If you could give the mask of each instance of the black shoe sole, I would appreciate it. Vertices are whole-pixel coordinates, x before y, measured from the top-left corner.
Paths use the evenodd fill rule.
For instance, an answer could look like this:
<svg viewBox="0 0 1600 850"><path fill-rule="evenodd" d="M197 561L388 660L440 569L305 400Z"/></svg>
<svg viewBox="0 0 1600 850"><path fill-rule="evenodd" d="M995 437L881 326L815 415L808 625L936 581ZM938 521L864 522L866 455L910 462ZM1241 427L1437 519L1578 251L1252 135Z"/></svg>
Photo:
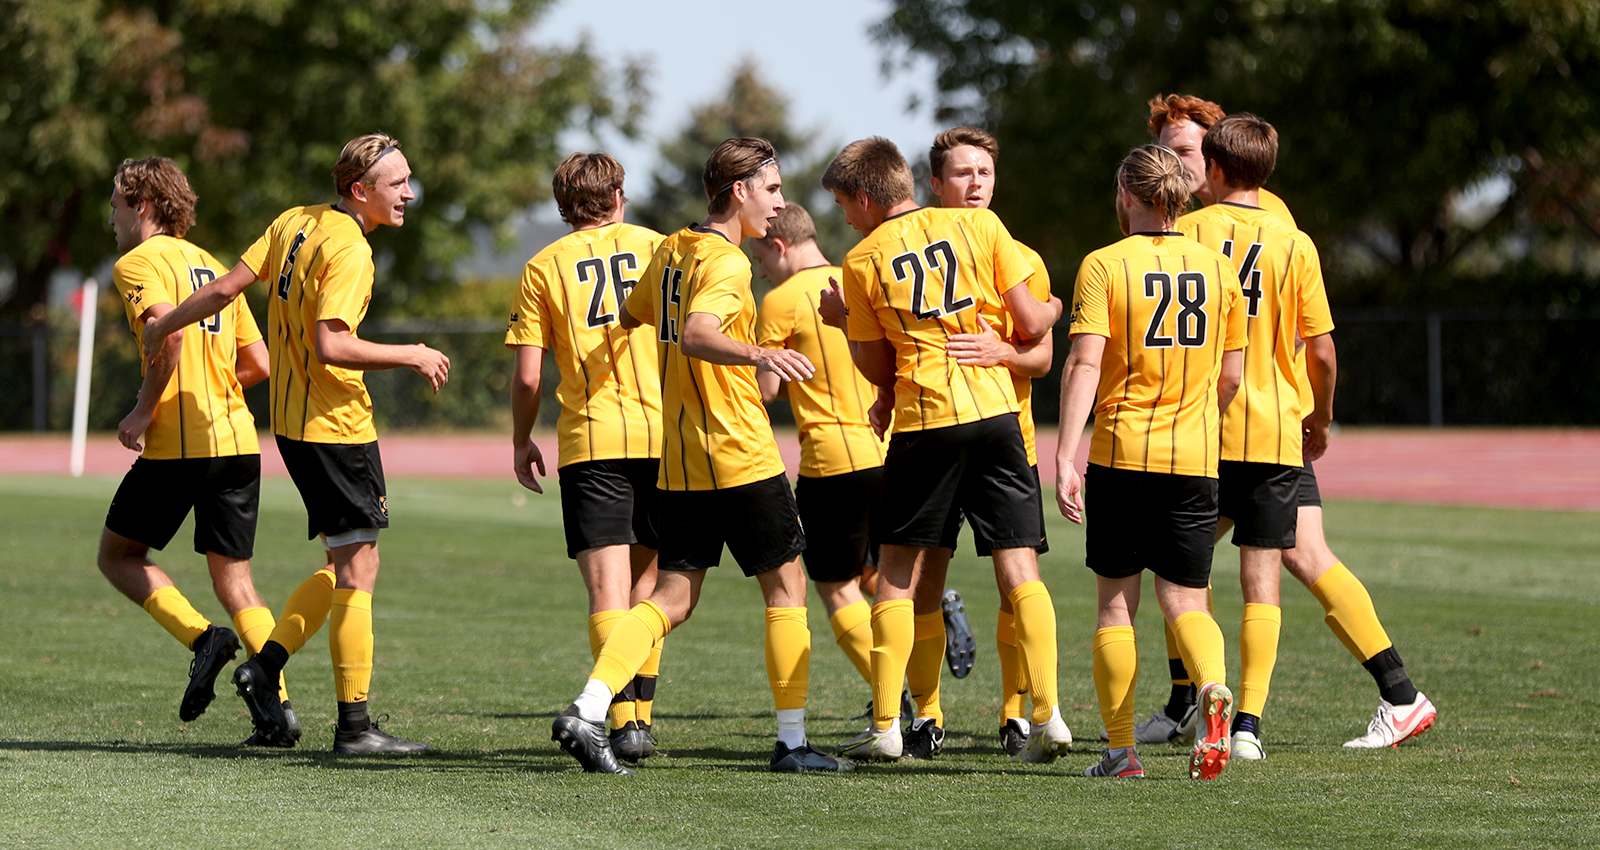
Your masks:
<svg viewBox="0 0 1600 850"><path fill-rule="evenodd" d="M259 667L253 668L249 661L235 669L233 680L238 694L244 701L251 714L256 733L252 738L258 738L257 746L294 747L295 739L287 724L287 719L283 717L276 682L271 683L270 688L255 681ZM268 705L278 708L279 717L273 717Z"/></svg>
<svg viewBox="0 0 1600 850"><path fill-rule="evenodd" d="M231 629L214 626L202 657L197 660L180 706L179 717L184 722L193 721L203 714L215 698L214 682L224 666L236 657L240 645L237 636Z"/></svg>
<svg viewBox="0 0 1600 850"><path fill-rule="evenodd" d="M958 594L952 598L947 596L940 601L946 628L946 658L948 667L955 678L962 679L969 675L973 666L977 645L964 609L964 603Z"/></svg>
<svg viewBox="0 0 1600 850"><path fill-rule="evenodd" d="M580 717L565 714L558 717L552 724L552 740L558 743L564 751L578 761L586 772L630 775L634 772L617 762L613 753L609 765L606 759L592 755L585 743L585 733L578 729L573 728L574 724L587 723ZM609 753L609 742L602 736L602 740Z"/></svg>

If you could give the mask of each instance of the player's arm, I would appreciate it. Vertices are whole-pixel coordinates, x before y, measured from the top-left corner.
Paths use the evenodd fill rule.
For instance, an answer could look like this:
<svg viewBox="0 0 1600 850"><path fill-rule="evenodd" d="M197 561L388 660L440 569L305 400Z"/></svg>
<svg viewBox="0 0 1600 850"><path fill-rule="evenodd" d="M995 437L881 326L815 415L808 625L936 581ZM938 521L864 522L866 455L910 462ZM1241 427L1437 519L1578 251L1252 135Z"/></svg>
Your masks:
<svg viewBox="0 0 1600 850"><path fill-rule="evenodd" d="M1052 294L1048 301L1042 302L1033 297L1026 285L1020 283L1005 292L1003 298L1007 309L1015 321L1021 338L1031 339L1040 337L1052 329L1062 314L1063 305L1060 299Z"/></svg>
<svg viewBox="0 0 1600 850"><path fill-rule="evenodd" d="M145 348L149 355L135 407L118 425L118 439L121 444L134 451L143 451L142 436L149 426L165 389L170 382L180 359L185 325L178 325L173 333L160 338L155 349ZM146 310L141 318L148 323L175 312L177 308L168 303L156 303Z"/></svg>
<svg viewBox="0 0 1600 850"><path fill-rule="evenodd" d="M513 374L511 382L510 399L513 421L514 471L519 482L525 487L537 493L543 493L542 487L532 468L536 465L540 476L547 474L541 452L531 438L531 432L537 420L541 399L541 378L544 349L533 345L517 345L515 349Z"/></svg>
<svg viewBox="0 0 1600 850"><path fill-rule="evenodd" d="M1093 408L1100 378L1101 364L1107 337L1096 334L1083 333L1072 337L1072 345L1063 371L1056 464L1057 468L1056 498L1062 516L1079 525L1083 522L1082 478L1076 469L1075 462L1083 432Z"/></svg>
<svg viewBox="0 0 1600 850"><path fill-rule="evenodd" d="M771 402L776 399L782 388L782 379L776 373L763 371L757 373L757 379L763 402Z"/></svg>
<svg viewBox="0 0 1600 850"><path fill-rule="evenodd" d="M980 334L953 334L947 342L947 353L963 366L990 366L1001 365L1024 377L1035 378L1047 376L1052 364L1053 346L1050 332L1039 338L1013 343L1003 340L981 316L979 320Z"/></svg>
<svg viewBox="0 0 1600 850"><path fill-rule="evenodd" d="M767 349L734 340L721 331L721 318L711 313L691 312L685 322L680 335L679 346L686 356L718 365L754 365L759 371L772 373L785 380L807 380L814 374L814 367L802 353L787 349Z"/></svg>
<svg viewBox="0 0 1600 850"><path fill-rule="evenodd" d="M164 337L221 311L258 279L256 273L242 260L228 273L196 291L163 317L155 321L147 323L143 332L143 343L147 351L153 350Z"/></svg>
<svg viewBox="0 0 1600 850"><path fill-rule="evenodd" d="M1234 398L1242 382L1244 349L1237 349L1224 352L1221 363L1221 371L1218 383L1218 392L1219 412L1226 411Z"/></svg>
<svg viewBox="0 0 1600 850"><path fill-rule="evenodd" d="M266 343L262 340L257 340L237 349L235 371L242 388L248 388L269 378L270 372L269 355Z"/></svg>
<svg viewBox="0 0 1600 850"><path fill-rule="evenodd" d="M625 302L618 305L618 320L621 327L626 330L633 330L645 324L642 320L635 317L629 311Z"/></svg>
<svg viewBox="0 0 1600 850"><path fill-rule="evenodd" d="M1310 462L1321 458L1327 450L1330 429L1333 418L1333 402L1337 371L1335 346L1330 333L1313 336L1304 340L1307 371L1314 399L1314 411L1304 419L1303 426L1305 434L1303 452L1305 461Z"/></svg>
<svg viewBox="0 0 1600 850"><path fill-rule="evenodd" d="M317 322L314 343L317 359L323 364L352 370L371 371L405 367L411 368L428 380L435 394L448 379L450 363L446 355L423 344L380 344L356 337L345 322L339 319L325 319Z"/></svg>

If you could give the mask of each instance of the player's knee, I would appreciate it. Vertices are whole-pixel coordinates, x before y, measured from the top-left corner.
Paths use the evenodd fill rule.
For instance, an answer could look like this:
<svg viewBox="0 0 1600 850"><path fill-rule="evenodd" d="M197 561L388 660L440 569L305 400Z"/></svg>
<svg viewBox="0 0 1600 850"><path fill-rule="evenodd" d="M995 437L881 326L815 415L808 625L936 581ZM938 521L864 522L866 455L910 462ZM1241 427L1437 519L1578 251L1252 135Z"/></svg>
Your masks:
<svg viewBox="0 0 1600 850"><path fill-rule="evenodd" d="M130 557L143 555L149 550L143 545L115 533L108 528L103 530L97 554L97 565L101 572L109 577L123 567L125 560Z"/></svg>

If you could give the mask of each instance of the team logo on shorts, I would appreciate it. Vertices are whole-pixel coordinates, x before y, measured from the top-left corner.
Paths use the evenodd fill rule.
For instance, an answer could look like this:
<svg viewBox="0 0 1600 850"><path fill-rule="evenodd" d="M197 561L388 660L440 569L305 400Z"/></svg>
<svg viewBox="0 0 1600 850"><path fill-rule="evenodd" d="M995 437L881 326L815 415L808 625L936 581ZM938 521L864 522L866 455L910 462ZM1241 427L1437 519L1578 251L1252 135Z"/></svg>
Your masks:
<svg viewBox="0 0 1600 850"><path fill-rule="evenodd" d="M378 506L383 516L387 518L389 514L387 503L386 496L380 496L378 500Z"/></svg>

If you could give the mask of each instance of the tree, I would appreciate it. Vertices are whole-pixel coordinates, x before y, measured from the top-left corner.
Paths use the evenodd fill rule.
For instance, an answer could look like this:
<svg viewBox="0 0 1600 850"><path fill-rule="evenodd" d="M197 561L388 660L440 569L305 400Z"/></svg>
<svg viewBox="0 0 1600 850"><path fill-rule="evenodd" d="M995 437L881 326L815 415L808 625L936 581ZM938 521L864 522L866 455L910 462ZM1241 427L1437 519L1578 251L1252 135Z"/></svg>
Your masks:
<svg viewBox="0 0 1600 850"><path fill-rule="evenodd" d="M1600 2L1589 0L1442 2L1435 0L1181 0L1039 4L1030 0L899 0L876 33L883 42L937 63L941 116L984 123L1001 139L1006 188L995 205L1020 234L1065 272L1084 252L1115 237L1109 177L1126 149L1147 140L1145 103L1154 93L1189 92L1271 120L1281 133L1281 156L1270 186L1286 197L1302 228L1376 270L1435 276L1473 247L1516 228L1533 235L1574 228L1599 236L1600 190L1592 176L1600 162ZM1459 213L1461 193L1490 178L1510 182L1511 193L1496 211L1475 223Z"/></svg>
<svg viewBox="0 0 1600 850"><path fill-rule="evenodd" d="M93 268L115 252L102 215L113 169L125 157L166 154L184 166L200 198L194 241L224 256L236 256L287 206L331 200L331 167L346 139L380 128L400 138L423 190L403 233L374 234L383 278L375 293L375 312L452 280L452 261L469 249L472 226L495 228L546 195L559 132L577 122L613 122L629 133L642 96L637 69L626 69L619 82L581 45L563 49L536 48L522 36L549 0L386 0L240 0L105 4L96 0L0 0L0 155L8 165L0 173L0 252L14 269L14 287L0 304L0 316L26 314L44 301L50 274L60 267Z"/></svg>

